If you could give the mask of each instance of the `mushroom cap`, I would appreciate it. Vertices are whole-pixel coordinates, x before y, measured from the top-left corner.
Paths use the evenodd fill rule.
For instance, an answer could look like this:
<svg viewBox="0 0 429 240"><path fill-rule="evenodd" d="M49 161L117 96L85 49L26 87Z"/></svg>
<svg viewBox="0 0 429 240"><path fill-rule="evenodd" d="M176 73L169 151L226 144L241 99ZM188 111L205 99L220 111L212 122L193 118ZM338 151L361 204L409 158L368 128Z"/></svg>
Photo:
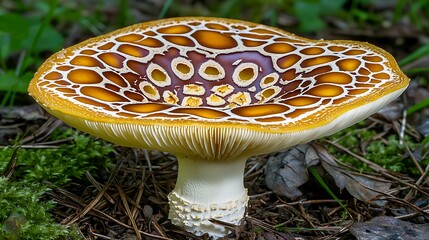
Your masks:
<svg viewBox="0 0 429 240"><path fill-rule="evenodd" d="M226 157L228 151L243 151L248 148L250 155L268 152L315 139L338 131L370 115L401 94L407 87L409 80L401 71L393 57L382 49L367 43L352 41L312 40L300 37L273 27L237 20L201 17L186 17L154 21L138 24L90 39L54 54L38 70L29 86L29 94L49 112L77 128L121 145L168 151L178 154L186 154L190 150L196 154L204 152L210 156L218 159ZM229 144L243 146L225 147Z"/></svg>

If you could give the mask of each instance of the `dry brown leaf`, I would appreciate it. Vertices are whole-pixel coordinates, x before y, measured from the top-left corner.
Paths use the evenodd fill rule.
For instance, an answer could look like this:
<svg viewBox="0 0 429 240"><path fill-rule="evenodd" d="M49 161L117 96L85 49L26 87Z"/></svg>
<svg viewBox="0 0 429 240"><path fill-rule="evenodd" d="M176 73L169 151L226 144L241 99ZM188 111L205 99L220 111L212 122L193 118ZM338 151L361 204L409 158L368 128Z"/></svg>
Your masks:
<svg viewBox="0 0 429 240"><path fill-rule="evenodd" d="M341 190L345 189L354 197L361 201L367 201L390 189L391 183L385 180L353 172L338 165L335 160L325 149L318 145L302 144L269 158L265 170L266 184L273 192L281 196L285 196L291 199L300 198L303 194L298 188L308 181L308 167L316 165L320 163L323 168L333 179L337 187Z"/></svg>
<svg viewBox="0 0 429 240"><path fill-rule="evenodd" d="M385 192L390 189L391 183L385 180L381 179L377 179L373 177L368 177L362 174L356 173L339 166L338 165L335 160L325 149L320 146L315 146L319 154L321 163L323 168L332 176L337 186L342 190L346 188L349 193L354 197L361 201L367 201L373 199L381 193Z"/></svg>
<svg viewBox="0 0 429 240"><path fill-rule="evenodd" d="M373 218L372 220L363 223L359 222L352 225L350 232L359 240L387 239L400 239L425 240L429 239L429 224L415 224L399 220L393 217L383 216Z"/></svg>
<svg viewBox="0 0 429 240"><path fill-rule="evenodd" d="M304 144L289 149L276 155L269 157L265 170L265 180L266 184L272 191L278 195L287 197L291 199L295 199L300 197L303 193L297 188L299 187L308 181L308 172L307 167L318 164L318 156L314 149L308 145Z"/></svg>

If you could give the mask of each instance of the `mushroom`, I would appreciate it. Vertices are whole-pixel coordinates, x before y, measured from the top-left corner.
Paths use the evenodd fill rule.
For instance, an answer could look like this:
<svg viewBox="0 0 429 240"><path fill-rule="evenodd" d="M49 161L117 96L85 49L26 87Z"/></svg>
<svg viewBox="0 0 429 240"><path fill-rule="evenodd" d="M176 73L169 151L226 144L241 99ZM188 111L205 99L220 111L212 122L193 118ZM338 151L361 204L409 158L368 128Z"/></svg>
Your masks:
<svg viewBox="0 0 429 240"><path fill-rule="evenodd" d="M29 94L51 114L80 130L122 146L158 150L174 154L178 161L178 178L174 189L168 196L170 208L169 217L172 223L198 235L205 233L219 238L230 232L225 227L212 223L211 218L235 224L243 219L249 198L243 183L244 168L247 159L252 156L274 152L332 134L369 116L399 96L407 87L409 80L400 70L393 57L383 50L368 43L347 41L309 40L272 27L242 21L216 18L187 17L161 20L138 24L90 39L54 54L39 69L29 85Z"/></svg>

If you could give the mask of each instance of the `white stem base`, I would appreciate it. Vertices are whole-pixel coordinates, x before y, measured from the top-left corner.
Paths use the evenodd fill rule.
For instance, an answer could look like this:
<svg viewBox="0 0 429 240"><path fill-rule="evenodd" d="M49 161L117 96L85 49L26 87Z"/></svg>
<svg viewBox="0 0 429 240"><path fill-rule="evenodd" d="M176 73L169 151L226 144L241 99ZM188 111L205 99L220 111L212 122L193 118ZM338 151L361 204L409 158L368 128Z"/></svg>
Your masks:
<svg viewBox="0 0 429 240"><path fill-rule="evenodd" d="M244 216L248 200L247 190L244 187L243 182L244 166L247 158L226 162L219 162L199 160L195 160L184 157L178 157L179 167L178 179L175 188L168 196L170 206L169 217L173 224L182 227L189 232L199 235L206 233L213 237L222 237L228 234L228 229L210 222L209 219L214 218L228 223L237 224Z"/></svg>

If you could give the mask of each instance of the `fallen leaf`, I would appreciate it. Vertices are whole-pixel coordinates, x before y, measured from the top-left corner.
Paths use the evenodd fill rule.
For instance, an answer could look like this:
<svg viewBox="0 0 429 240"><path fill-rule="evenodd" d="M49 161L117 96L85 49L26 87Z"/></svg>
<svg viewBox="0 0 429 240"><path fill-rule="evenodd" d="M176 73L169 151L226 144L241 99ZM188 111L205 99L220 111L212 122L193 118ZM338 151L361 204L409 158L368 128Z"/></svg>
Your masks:
<svg viewBox="0 0 429 240"><path fill-rule="evenodd" d="M265 170L265 180L266 184L272 191L278 195L287 197L291 199L296 199L303 195L301 191L297 188L299 187L308 181L308 172L307 168L318 163L317 154L309 145L304 144L289 149L276 155L269 157Z"/></svg>
<svg viewBox="0 0 429 240"><path fill-rule="evenodd" d="M319 154L322 167L332 176L337 186L342 190L346 188L349 193L354 197L361 201L367 201L372 199L384 192L390 189L391 183L386 180L373 177L366 176L362 174L353 172L342 167L338 166L334 158L322 147L318 145L314 145Z"/></svg>
<svg viewBox="0 0 429 240"><path fill-rule="evenodd" d="M0 107L0 116L3 118L12 119L16 120L17 119L22 119L28 121L44 119L46 119L46 117L43 113L42 109L37 104L33 104L31 105L18 106L6 107Z"/></svg>
<svg viewBox="0 0 429 240"><path fill-rule="evenodd" d="M394 121L398 120L402 118L404 109L404 105L400 103L396 102L392 102L378 111L377 114L381 116L385 119L389 121Z"/></svg>
<svg viewBox="0 0 429 240"><path fill-rule="evenodd" d="M350 229L351 234L359 240L388 239L391 240L412 240L427 240L429 236L429 224L415 224L397 219L393 217L384 216L380 216L372 219L372 220L365 222L358 222L352 225Z"/></svg>
<svg viewBox="0 0 429 240"><path fill-rule="evenodd" d="M425 119L418 127L417 125L417 129L424 137L425 135L425 137L429 135L429 119Z"/></svg>
<svg viewBox="0 0 429 240"><path fill-rule="evenodd" d="M390 189L391 185L389 181L371 176L366 176L362 174L351 171L338 165L335 159L320 145L315 145L304 144L296 146L269 158L265 170L265 179L267 187L278 195L287 197L291 199L295 199L300 197L304 194L298 188L306 183L309 177L308 167L314 166L320 164L325 171L330 175L339 189L342 190L346 189L352 196L361 201L367 201L377 197L380 193L385 192Z"/></svg>

